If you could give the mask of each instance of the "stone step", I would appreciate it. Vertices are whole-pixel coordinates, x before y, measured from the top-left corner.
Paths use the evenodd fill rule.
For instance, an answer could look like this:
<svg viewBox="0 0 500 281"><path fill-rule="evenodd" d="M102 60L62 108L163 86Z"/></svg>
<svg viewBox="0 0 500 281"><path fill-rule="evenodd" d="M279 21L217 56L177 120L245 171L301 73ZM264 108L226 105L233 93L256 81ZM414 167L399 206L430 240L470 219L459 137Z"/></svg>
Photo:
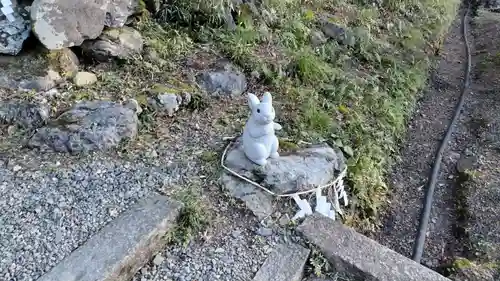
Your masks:
<svg viewBox="0 0 500 281"><path fill-rule="evenodd" d="M166 241L164 237L167 232L173 229L182 207L182 203L171 200L167 197L155 194L139 202L106 226L47 273L37 281L123 281L132 279L133 275L159 251L165 247Z"/></svg>
<svg viewBox="0 0 500 281"><path fill-rule="evenodd" d="M449 279L379 244L375 241L367 237L362 235L338 222L318 214L314 214L306 218L304 222L298 227L298 231L313 244L319 248L323 254L332 264L335 271L351 275L357 280L390 281L398 280L413 281L451 281Z"/></svg>
<svg viewBox="0 0 500 281"><path fill-rule="evenodd" d="M304 268L309 256L310 250L296 244L279 244L276 248L269 256L254 277L253 281L300 281L302 280Z"/></svg>

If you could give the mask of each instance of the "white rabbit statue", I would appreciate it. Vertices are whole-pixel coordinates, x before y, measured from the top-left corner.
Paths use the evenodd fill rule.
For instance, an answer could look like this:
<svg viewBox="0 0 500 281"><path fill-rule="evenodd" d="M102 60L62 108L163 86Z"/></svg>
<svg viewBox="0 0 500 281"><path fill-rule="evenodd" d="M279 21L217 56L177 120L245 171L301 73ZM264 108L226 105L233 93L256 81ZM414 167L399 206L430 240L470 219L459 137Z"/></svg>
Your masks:
<svg viewBox="0 0 500 281"><path fill-rule="evenodd" d="M277 123L274 122L275 112L272 103L272 95L268 92L264 92L263 99L261 103L256 95L249 93L248 96L248 102L251 110L251 114L244 128L243 135L243 150L248 159L261 166L265 166L269 157L274 158L278 158L279 156L278 150L279 144L277 137L275 135L275 130L280 130L281 126Z"/></svg>

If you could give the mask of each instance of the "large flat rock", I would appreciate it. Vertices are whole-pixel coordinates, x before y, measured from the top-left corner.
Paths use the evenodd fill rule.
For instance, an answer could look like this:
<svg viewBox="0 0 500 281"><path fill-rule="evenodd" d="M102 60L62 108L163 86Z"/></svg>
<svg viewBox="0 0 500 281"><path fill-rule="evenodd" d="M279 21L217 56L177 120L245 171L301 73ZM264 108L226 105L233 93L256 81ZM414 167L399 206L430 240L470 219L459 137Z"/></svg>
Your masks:
<svg viewBox="0 0 500 281"><path fill-rule="evenodd" d="M138 119L134 110L118 103L107 101L85 101L74 105L71 109L63 113L43 127L39 128L28 141L28 147L43 150L52 150L58 152L64 152L77 153L94 151L99 150L106 150L115 147L124 140L128 139L132 139L136 136L138 128Z"/></svg>
<svg viewBox="0 0 500 281"><path fill-rule="evenodd" d="M298 231L304 235L309 241L318 247L325 256L332 264L334 268L337 272L346 273L361 280L382 281L393 281L397 280L412 281L450 281L450 280L431 270L389 249L347 227L343 226L340 222L332 220L319 214L315 214L306 218L304 222L298 227Z"/></svg>
<svg viewBox="0 0 500 281"><path fill-rule="evenodd" d="M136 272L150 260L153 255L164 247L166 242L164 235L174 227L183 204L163 196L153 195L141 201L106 226L45 275L37 281L107 281L130 280Z"/></svg>
<svg viewBox="0 0 500 281"><path fill-rule="evenodd" d="M309 256L310 250L296 244L280 244L270 255L266 260L252 281L301 281L303 276L304 267Z"/></svg>
<svg viewBox="0 0 500 281"><path fill-rule="evenodd" d="M345 166L345 159L342 153L339 149L335 149L325 144L316 145L303 149L288 153L282 153L278 159L268 159L268 163L263 167L256 165L246 158L243 150L242 143L239 139L234 142L232 147L229 151L225 160L225 164L229 169L258 183L277 194L284 194L307 190L330 183L339 173ZM246 205L258 218L262 219L273 213L273 205L272 196L255 186L239 179L231 174L225 172L222 176L222 182L223 186L230 194L230 195L243 201Z"/></svg>

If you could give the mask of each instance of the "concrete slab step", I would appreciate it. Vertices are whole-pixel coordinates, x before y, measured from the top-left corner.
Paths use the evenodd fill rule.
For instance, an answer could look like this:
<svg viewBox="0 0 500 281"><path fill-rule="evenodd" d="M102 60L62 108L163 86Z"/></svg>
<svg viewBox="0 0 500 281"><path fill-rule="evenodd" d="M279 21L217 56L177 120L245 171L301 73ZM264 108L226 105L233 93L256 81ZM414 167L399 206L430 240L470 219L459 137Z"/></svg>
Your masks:
<svg viewBox="0 0 500 281"><path fill-rule="evenodd" d="M310 250L296 244L279 244L276 248L265 261L261 268L256 274L253 281L301 281L302 279L305 265L309 256Z"/></svg>
<svg viewBox="0 0 500 281"><path fill-rule="evenodd" d="M338 222L318 214L315 214L306 218L304 222L298 227L298 231L313 244L318 247L326 258L330 261L336 272L347 273L360 280L385 281L403 280L408 281L449 281L451 280L381 245L367 237L362 235Z"/></svg>
<svg viewBox="0 0 500 281"><path fill-rule="evenodd" d="M167 232L173 229L182 207L181 203L160 195L154 194L136 204L102 229L50 271L41 277L38 281L121 281L130 280L136 272L150 260L154 254L164 248L166 243L164 237Z"/></svg>

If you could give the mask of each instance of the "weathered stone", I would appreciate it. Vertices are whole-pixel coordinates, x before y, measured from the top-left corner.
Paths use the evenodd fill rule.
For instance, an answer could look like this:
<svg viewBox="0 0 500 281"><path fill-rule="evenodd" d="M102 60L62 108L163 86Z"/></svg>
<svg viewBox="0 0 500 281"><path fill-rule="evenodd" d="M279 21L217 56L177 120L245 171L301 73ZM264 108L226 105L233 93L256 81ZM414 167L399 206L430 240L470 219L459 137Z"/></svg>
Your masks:
<svg viewBox="0 0 500 281"><path fill-rule="evenodd" d="M345 28L341 26L331 22L327 20L324 20L322 24L322 30L325 36L336 41L340 44L346 45L349 46L354 46L356 41L354 35L349 31Z"/></svg>
<svg viewBox="0 0 500 281"><path fill-rule="evenodd" d="M269 256L255 276L253 281L298 281L302 280L303 273L305 264L309 256L310 250L302 247L302 246L294 244L280 244Z"/></svg>
<svg viewBox="0 0 500 281"><path fill-rule="evenodd" d="M158 254L158 256L157 254L153 260L153 264L157 265L157 266L161 264L162 264L165 259L161 254Z"/></svg>
<svg viewBox="0 0 500 281"><path fill-rule="evenodd" d="M171 117L179 110L181 105L188 105L191 101L191 95L186 92L179 92L175 87L173 88L166 86L160 85L156 85L149 91L156 96L148 98L148 102L150 106L156 110L163 111L170 117ZM172 93L176 91L178 93Z"/></svg>
<svg viewBox="0 0 500 281"><path fill-rule="evenodd" d="M8 124L15 124L27 128L35 128L41 126L48 120L50 108L47 104L35 103L24 101L2 101L0 104L0 122Z"/></svg>
<svg viewBox="0 0 500 281"><path fill-rule="evenodd" d="M63 80L59 73L49 68L46 72L45 76L35 77L19 81L17 83L13 83L12 88L18 88L22 90L29 91L42 92L46 92L52 89L62 82Z"/></svg>
<svg viewBox="0 0 500 281"><path fill-rule="evenodd" d="M242 200L247 208L252 211L254 215L261 219L263 219L273 214L274 209L273 204L273 200L272 196L265 192L248 183L235 179L234 176L224 173L221 178L222 184L227 191L229 192L229 196Z"/></svg>
<svg viewBox="0 0 500 281"><path fill-rule="evenodd" d="M261 236L265 237L272 236L273 234L273 230L270 228L265 227L261 227L257 229L256 233Z"/></svg>
<svg viewBox="0 0 500 281"><path fill-rule="evenodd" d="M43 91L47 91L55 87L56 85L56 81L47 76L45 77L37 77L32 80L25 80L20 82L19 84L20 88L24 90L40 92Z"/></svg>
<svg viewBox="0 0 500 281"><path fill-rule="evenodd" d="M29 19L28 12L20 6L18 7L14 7L16 20L13 22L9 22L6 18L0 19L0 54L17 55L22 49L24 41L29 37L30 33L30 23Z"/></svg>
<svg viewBox="0 0 500 281"><path fill-rule="evenodd" d="M79 87L93 84L93 83L97 82L97 77L94 73L86 72L79 72L74 76L73 81L77 87L78 85Z"/></svg>
<svg viewBox="0 0 500 281"><path fill-rule="evenodd" d="M168 94L162 94L158 95L157 99L159 104L166 112L168 116L172 117L174 114L179 108L180 102L181 104L181 97L175 94L171 94L167 93Z"/></svg>
<svg viewBox="0 0 500 281"><path fill-rule="evenodd" d="M75 76L78 71L79 62L78 58L74 52L68 48L64 48L60 50L53 50L49 55L49 62L53 68L60 72L63 76L67 78L71 78Z"/></svg>
<svg viewBox="0 0 500 281"><path fill-rule="evenodd" d="M458 172L461 173L465 173L468 171L472 171L477 162L477 156L472 155L470 156L462 155L458 161L456 167Z"/></svg>
<svg viewBox="0 0 500 281"><path fill-rule="evenodd" d="M246 90L247 86L247 81L245 75L241 72L234 69L230 66L226 66L225 69L211 71L207 71L197 76L198 83L204 88L211 93L215 95L240 95Z"/></svg>
<svg viewBox="0 0 500 281"><path fill-rule="evenodd" d="M123 27L128 22L128 18L135 13L140 12L139 8L141 8L139 4L140 0L108 0L108 3L105 24L106 27Z"/></svg>
<svg viewBox="0 0 500 281"><path fill-rule="evenodd" d="M325 257L330 261L336 272L347 273L361 280L384 281L404 280L409 281L450 281L450 279L444 277L428 268L421 265L389 249L345 226L324 216L317 214L313 214L305 219L305 221L298 227L298 231L304 235L307 240L319 248Z"/></svg>
<svg viewBox="0 0 500 281"><path fill-rule="evenodd" d="M136 272L142 267L159 251L164 248L166 243L165 234L173 229L177 218L183 205L164 196L153 195L134 206L106 226L47 273L37 281L122 281L131 280Z"/></svg>
<svg viewBox="0 0 500 281"><path fill-rule="evenodd" d="M47 72L46 77L51 80L55 82L56 84L62 82L62 78L60 74L58 72L51 69L48 69Z"/></svg>
<svg viewBox="0 0 500 281"><path fill-rule="evenodd" d="M100 150L106 150L117 146L121 141L134 138L137 133L138 120L135 112L131 109L110 101L91 101L78 103L69 110L61 114L57 119L53 120L46 126L41 128L32 136L28 142L28 147L44 150L52 150L58 152L65 152L76 153Z"/></svg>
<svg viewBox="0 0 500 281"><path fill-rule="evenodd" d="M192 100L192 96L191 94L187 92L183 92L181 95L182 100L182 104L185 105L189 104L189 102L190 104Z"/></svg>
<svg viewBox="0 0 500 281"><path fill-rule="evenodd" d="M128 27L123 27L121 28L107 28L96 40L86 40L81 46L84 53L88 56L102 62L105 62L115 58L125 59L131 57L132 55L141 53L143 49L143 40L141 34L135 29Z"/></svg>
<svg viewBox="0 0 500 281"><path fill-rule="evenodd" d="M10 75L4 73L0 73L0 90L3 89L16 89L19 87L20 83L20 81L18 81L13 77Z"/></svg>
<svg viewBox="0 0 500 281"><path fill-rule="evenodd" d="M294 153L282 154L278 159L268 159L268 164L262 169L247 159L243 151L242 143L237 141L233 149L228 154L226 158L226 165L237 172L257 181L261 184L268 187L273 191L281 194L302 191L327 184L333 180L337 174L345 166L345 160L340 150L336 151L326 144L314 146L293 152Z"/></svg>
<svg viewBox="0 0 500 281"><path fill-rule="evenodd" d="M136 12L139 5L139 0L35 0L31 7L31 15L33 31L40 41L43 44L49 49L60 49L64 47L79 46L85 39L95 39L102 33L104 26L113 27L122 27L126 22L128 17Z"/></svg>
<svg viewBox="0 0 500 281"><path fill-rule="evenodd" d="M319 186L328 184L337 176L338 172L344 168L345 160L340 150L336 151L327 145L319 145L287 154L282 154L278 159L268 159L268 164L264 167L257 166L247 159L243 151L241 140L236 140L233 147L226 156L225 165L235 172L263 185L275 193L282 194L306 190ZM222 183L224 188L229 191L231 196L235 197L244 201L247 207L259 218L263 218L269 215L273 212L272 201L272 197L260 189L229 174L225 173L222 176Z"/></svg>
<svg viewBox="0 0 500 281"><path fill-rule="evenodd" d="M131 109L138 115L142 113L143 111L139 103L136 99L130 99L123 105L126 107Z"/></svg>
<svg viewBox="0 0 500 281"><path fill-rule="evenodd" d="M318 46L323 44L327 42L327 38L325 37L324 33L318 30L311 32L311 38L310 38L312 46Z"/></svg>

